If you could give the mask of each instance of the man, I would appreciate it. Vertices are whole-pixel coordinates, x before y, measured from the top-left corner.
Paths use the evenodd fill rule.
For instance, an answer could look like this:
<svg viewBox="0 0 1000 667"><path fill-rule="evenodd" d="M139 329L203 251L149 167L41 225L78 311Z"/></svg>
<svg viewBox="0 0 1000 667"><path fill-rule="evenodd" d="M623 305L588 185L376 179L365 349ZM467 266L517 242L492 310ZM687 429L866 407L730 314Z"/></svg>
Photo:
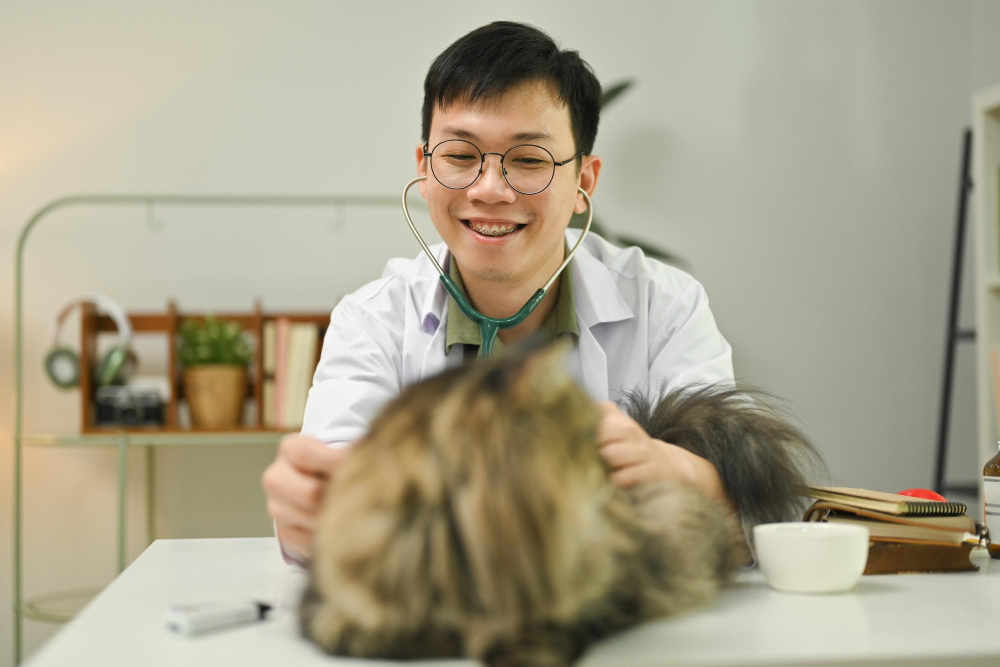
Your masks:
<svg viewBox="0 0 1000 667"><path fill-rule="evenodd" d="M445 243L431 250L461 286L475 308L489 317L510 317L556 271L579 232L566 230L573 212L587 211L580 189L593 194L602 168L601 159L592 153L598 123L601 89L592 71L576 51L560 51L548 36L531 26L498 21L473 31L452 44L433 63L426 77L421 145L416 148L417 171L432 221ZM702 286L685 273L644 257L637 249L621 250L591 234L533 313L520 325L500 332L494 354L529 335L570 337L575 344L567 362L577 378L605 411L597 437L615 483L626 487L650 479L684 479L724 502L730 502L713 464L676 446L652 439L611 401L623 391L640 387L653 391L700 383L733 382L731 348L717 329ZM262 481L284 554L289 561L307 560L326 481L381 407L404 386L461 363L478 352L479 331L451 301L429 259L391 260L381 278L346 297L334 308L305 411L302 435L285 438Z"/></svg>

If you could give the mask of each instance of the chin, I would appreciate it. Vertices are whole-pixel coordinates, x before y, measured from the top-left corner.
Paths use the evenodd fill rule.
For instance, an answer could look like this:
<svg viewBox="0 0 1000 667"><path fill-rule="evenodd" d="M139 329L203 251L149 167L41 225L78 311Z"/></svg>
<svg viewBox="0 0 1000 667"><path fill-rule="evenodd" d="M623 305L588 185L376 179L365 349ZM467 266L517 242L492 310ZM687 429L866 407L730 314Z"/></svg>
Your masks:
<svg viewBox="0 0 1000 667"><path fill-rule="evenodd" d="M471 269L471 273L477 278L484 281L498 283L508 282L511 278L512 274L507 268L502 269L493 267L483 267L481 268Z"/></svg>

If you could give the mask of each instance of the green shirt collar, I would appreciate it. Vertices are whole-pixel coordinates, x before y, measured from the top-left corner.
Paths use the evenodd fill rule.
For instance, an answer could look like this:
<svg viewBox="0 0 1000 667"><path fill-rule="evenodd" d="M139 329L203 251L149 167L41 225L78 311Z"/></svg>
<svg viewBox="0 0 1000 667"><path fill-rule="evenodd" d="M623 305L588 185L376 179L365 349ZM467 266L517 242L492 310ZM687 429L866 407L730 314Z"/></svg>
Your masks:
<svg viewBox="0 0 1000 667"><path fill-rule="evenodd" d="M554 309L540 330L541 338L547 342L553 341L562 334L572 334L574 343L578 340L579 332L573 291L572 266L567 266L560 276L557 301ZM481 343L480 328L462 312L453 298L449 296L449 307L446 324L446 354L450 351L452 345L457 343L478 348ZM468 298L461 275L453 256L449 255L449 274L463 294ZM502 343L498 337L494 344L494 354L501 354L505 351Z"/></svg>

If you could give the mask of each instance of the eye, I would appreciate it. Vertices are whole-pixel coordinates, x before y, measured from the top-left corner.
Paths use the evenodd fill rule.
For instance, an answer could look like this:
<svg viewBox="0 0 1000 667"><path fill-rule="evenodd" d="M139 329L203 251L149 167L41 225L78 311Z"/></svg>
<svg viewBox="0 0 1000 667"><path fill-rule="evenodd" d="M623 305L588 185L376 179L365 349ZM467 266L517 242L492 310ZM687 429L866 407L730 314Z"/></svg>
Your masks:
<svg viewBox="0 0 1000 667"><path fill-rule="evenodd" d="M443 158L449 161L457 164L460 163L467 163L479 160L477 156L467 153L460 153L450 152L442 155Z"/></svg>
<svg viewBox="0 0 1000 667"><path fill-rule="evenodd" d="M552 161L546 156L534 151L528 152L517 152L510 155L508 159L511 166L521 170L531 170L551 168Z"/></svg>

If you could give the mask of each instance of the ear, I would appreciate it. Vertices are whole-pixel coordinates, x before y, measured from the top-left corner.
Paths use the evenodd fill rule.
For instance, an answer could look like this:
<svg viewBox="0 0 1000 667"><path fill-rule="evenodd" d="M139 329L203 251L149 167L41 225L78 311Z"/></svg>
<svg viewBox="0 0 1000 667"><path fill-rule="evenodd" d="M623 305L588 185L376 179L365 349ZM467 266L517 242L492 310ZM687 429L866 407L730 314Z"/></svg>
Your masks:
<svg viewBox="0 0 1000 667"><path fill-rule="evenodd" d="M563 390L574 383L573 379L566 366L565 359L573 344L563 339L547 345L536 352L531 353L525 363L518 383L523 390L541 398Z"/></svg>
<svg viewBox="0 0 1000 667"><path fill-rule="evenodd" d="M427 160L423 154L425 144L422 143L417 145L416 149L417 171L417 175L423 177L427 177ZM418 186L421 194L425 199L427 198L426 191L427 182L425 180L419 183Z"/></svg>
<svg viewBox="0 0 1000 667"><path fill-rule="evenodd" d="M602 166L601 157L594 155L583 156L582 161L579 187L583 189L588 195L593 196ZM574 209L575 213L581 214L587 212L587 205L586 201L581 194L577 193Z"/></svg>

